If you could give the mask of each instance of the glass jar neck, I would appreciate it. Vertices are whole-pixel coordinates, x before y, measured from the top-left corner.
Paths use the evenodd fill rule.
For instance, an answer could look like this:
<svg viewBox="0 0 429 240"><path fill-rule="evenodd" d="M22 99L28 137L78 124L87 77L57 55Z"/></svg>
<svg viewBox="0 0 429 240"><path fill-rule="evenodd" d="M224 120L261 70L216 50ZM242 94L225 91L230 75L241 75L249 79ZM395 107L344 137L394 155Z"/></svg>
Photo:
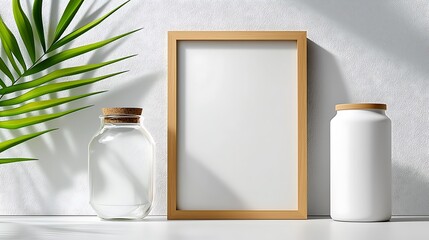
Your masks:
<svg viewBox="0 0 429 240"><path fill-rule="evenodd" d="M102 115L99 117L101 121L101 125L140 125L144 118L139 115Z"/></svg>

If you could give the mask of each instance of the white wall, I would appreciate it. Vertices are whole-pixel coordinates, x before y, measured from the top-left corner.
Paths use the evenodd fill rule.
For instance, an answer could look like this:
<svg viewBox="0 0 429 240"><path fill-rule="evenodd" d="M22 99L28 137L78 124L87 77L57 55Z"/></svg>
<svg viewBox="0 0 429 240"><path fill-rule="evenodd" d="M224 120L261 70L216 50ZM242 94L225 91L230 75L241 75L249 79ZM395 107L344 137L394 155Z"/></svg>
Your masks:
<svg viewBox="0 0 429 240"><path fill-rule="evenodd" d="M141 27L146 29L135 34L122 43L114 44L95 54L88 54L77 60L64 63L63 66L109 59L127 54L139 53L138 57L98 71L98 74L126 69L132 72L92 86L91 90L111 89L107 94L80 101L77 105L96 104L93 108L76 113L68 117L53 121L36 129L62 126L61 130L13 149L2 156L35 156L40 161L0 166L0 214L94 214L88 204L87 167L87 144L98 127L99 108L106 106L143 106L145 114L145 124L154 137L158 145L157 162L156 202L152 214L161 215L166 214L166 136L167 30L308 30L308 92L309 140L308 145L309 213L314 215L329 214L329 162L328 141L329 120L335 115L334 108L335 103L369 101L384 102L388 103L388 113L393 123L393 182L394 214L429 214L429 92L429 36L428 1L376 1L366 0L356 1L280 0L276 1L260 0L178 1L174 0L144 1L133 0L104 24L83 37L75 46ZM85 1L82 10L90 10L79 15L80 19L91 20L123 1ZM45 1L44 18L52 36L53 27L67 1ZM0 0L0 14L9 26L13 23L10 0ZM0 131L2 140L10 136L10 132ZM48 17L51 2L53 13ZM71 24L82 25L83 20ZM25 4L31 0L21 0Z"/></svg>

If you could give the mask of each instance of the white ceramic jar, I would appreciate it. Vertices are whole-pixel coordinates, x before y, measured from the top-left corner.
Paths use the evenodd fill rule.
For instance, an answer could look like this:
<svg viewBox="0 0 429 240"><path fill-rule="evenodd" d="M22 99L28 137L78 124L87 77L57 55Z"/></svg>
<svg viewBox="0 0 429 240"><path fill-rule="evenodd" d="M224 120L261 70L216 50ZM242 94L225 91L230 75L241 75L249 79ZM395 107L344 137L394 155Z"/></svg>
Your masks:
<svg viewBox="0 0 429 240"><path fill-rule="evenodd" d="M332 219L340 221L388 221L391 217L391 121L385 114L386 104L358 103L360 104L341 104L336 106L337 114L330 122L330 167L331 215Z"/></svg>

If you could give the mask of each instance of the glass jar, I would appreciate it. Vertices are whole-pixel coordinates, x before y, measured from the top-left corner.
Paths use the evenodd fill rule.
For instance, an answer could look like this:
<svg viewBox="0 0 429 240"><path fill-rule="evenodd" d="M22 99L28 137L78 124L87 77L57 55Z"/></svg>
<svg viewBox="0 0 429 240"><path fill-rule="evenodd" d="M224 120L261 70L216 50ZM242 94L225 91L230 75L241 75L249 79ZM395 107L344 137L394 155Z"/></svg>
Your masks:
<svg viewBox="0 0 429 240"><path fill-rule="evenodd" d="M385 115L386 104L362 103L360 104L341 104L336 106L337 113L330 123L331 138L330 155L330 167L331 215L332 219L342 221L385 221L391 219L391 120Z"/></svg>
<svg viewBox="0 0 429 240"><path fill-rule="evenodd" d="M149 132L143 127L141 118L142 108L103 108L103 115L100 116L101 122L101 127L98 132L89 144L89 173L90 203L98 216L104 219L141 219L148 215L151 209L153 198L153 188L155 149L155 144Z"/></svg>

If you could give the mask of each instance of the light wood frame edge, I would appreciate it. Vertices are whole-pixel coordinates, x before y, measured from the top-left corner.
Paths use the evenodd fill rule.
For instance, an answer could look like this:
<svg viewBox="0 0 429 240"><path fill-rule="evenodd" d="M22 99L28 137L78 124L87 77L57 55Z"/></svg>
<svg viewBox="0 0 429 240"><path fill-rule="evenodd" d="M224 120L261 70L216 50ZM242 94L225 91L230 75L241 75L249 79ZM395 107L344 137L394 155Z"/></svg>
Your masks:
<svg viewBox="0 0 429 240"><path fill-rule="evenodd" d="M167 194L168 201L167 206L167 218L170 219L307 219L307 37L305 31L170 31L168 34L168 119L168 165L167 169L168 173ZM257 210L229 210L225 211L211 210L178 210L176 202L177 200L177 188L176 184L177 176L177 141L176 137L177 129L177 42L181 40L279 40L292 40L297 41L298 73L298 179L298 210L275 210L271 211Z"/></svg>

